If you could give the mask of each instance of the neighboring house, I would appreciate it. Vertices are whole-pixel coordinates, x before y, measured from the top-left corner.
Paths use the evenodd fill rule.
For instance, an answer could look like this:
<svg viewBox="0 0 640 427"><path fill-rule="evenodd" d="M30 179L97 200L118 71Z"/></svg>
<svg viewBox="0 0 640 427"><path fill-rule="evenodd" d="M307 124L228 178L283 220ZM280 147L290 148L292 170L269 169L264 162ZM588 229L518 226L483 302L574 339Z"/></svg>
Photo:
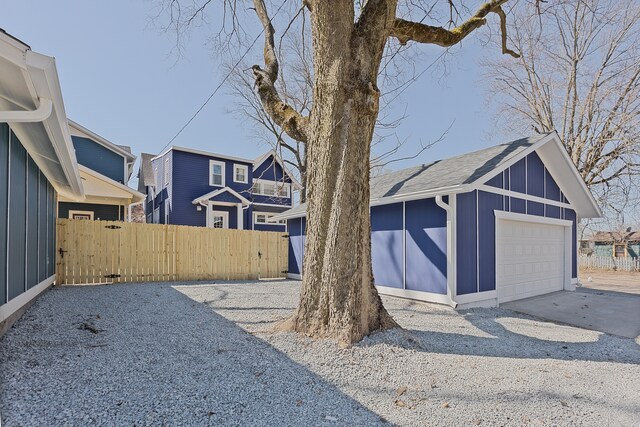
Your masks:
<svg viewBox="0 0 640 427"><path fill-rule="evenodd" d="M620 232L610 231L600 231L595 233L591 238L580 241L580 253L591 256L599 256L619 258L627 258L625 257L638 258L640 255L640 232L629 230Z"/></svg>
<svg viewBox="0 0 640 427"><path fill-rule="evenodd" d="M601 212L566 152L556 133L522 139L455 157L382 175L373 179L371 185L372 258L375 283L380 293L448 304L454 307L495 306L501 303L560 290L573 290L577 281L577 234L576 225L580 218L600 217ZM289 259L289 276L295 278L302 278L306 206L301 205L275 218L287 219L290 238Z"/></svg>
<svg viewBox="0 0 640 427"><path fill-rule="evenodd" d="M29 46L0 30L0 337L36 297L55 281L56 200L60 198L81 201L85 197L69 130L54 58L33 52Z"/></svg>
<svg viewBox="0 0 640 427"><path fill-rule="evenodd" d="M293 192L301 187L286 169L274 151L269 151L259 158L254 160L226 156L197 150L173 146L156 157L143 152L139 174L139 190L146 194L145 210L148 223L154 223L251 230L276 231L286 231L285 221L270 223L271 217L293 207Z"/></svg>
<svg viewBox="0 0 640 427"><path fill-rule="evenodd" d="M80 203L63 196L58 199L58 214L61 218L119 221L130 221L130 206L143 201L145 196L126 185L130 178L136 158L129 147L117 145L94 133L69 119L68 123L79 167L81 177L83 181L86 197L84 201Z"/></svg>

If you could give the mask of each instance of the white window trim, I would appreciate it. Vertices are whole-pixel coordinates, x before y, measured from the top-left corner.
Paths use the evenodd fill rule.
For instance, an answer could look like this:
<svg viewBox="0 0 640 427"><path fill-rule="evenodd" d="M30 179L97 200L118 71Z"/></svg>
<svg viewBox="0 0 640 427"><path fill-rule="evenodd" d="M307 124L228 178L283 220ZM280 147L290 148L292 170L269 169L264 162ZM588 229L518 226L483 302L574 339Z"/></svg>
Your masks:
<svg viewBox="0 0 640 427"><path fill-rule="evenodd" d="M229 212L225 211L214 210L212 205L209 206L211 206L209 210L208 208L207 223L207 227L210 228L214 228L213 225L213 217L214 215L223 217L223 225L222 229L229 229Z"/></svg>
<svg viewBox="0 0 640 427"><path fill-rule="evenodd" d="M249 182L248 179L249 166L235 163L233 165L233 181L237 183L242 183L246 184ZM243 181L239 180L236 179L237 175L236 174L236 169L237 169L240 168L244 170L244 175L245 179Z"/></svg>
<svg viewBox="0 0 640 427"><path fill-rule="evenodd" d="M90 219L90 220L94 220L94 212L92 211L71 210L70 211L69 209L68 217L69 219L73 219L73 216L76 214L85 215L89 215Z"/></svg>
<svg viewBox="0 0 640 427"><path fill-rule="evenodd" d="M286 220L280 220L284 222L269 222L268 219L274 216L278 215L278 213L260 212L253 212L253 224L271 225L286 226ZM260 214L260 216L265 216L265 222L259 222L258 223L257 218Z"/></svg>
<svg viewBox="0 0 640 427"><path fill-rule="evenodd" d="M258 195L270 197L287 198L291 198L291 183L284 183L280 181L275 181L259 179L254 179L253 182L258 185L258 192L253 192L253 194ZM287 190L287 195L285 196L277 194L273 195L274 194L265 194L263 190L263 184L267 184L274 185L277 191L283 188Z"/></svg>
<svg viewBox="0 0 640 427"><path fill-rule="evenodd" d="M209 165L209 184L210 186L221 187L225 187L225 162L218 161L214 160L210 160ZM221 166L221 173L222 175L221 184L213 184L213 179L212 166L217 165Z"/></svg>

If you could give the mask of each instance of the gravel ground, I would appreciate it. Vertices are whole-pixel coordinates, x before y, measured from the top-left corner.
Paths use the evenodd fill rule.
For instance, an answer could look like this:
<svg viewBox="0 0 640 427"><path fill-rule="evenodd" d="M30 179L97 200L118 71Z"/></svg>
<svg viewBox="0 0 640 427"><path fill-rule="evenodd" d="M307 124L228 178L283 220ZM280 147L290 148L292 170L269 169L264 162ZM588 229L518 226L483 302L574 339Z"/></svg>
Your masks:
<svg viewBox="0 0 640 427"><path fill-rule="evenodd" d="M45 293L0 342L0 410L3 426L54 425L387 425L640 425L640 343L606 334L544 322L503 309L456 311L440 306L385 297L385 304L404 329L375 334L349 349L341 349L330 341L313 341L288 333L270 334L273 323L287 316L296 305L299 287L297 281L208 284L137 284L57 288Z"/></svg>

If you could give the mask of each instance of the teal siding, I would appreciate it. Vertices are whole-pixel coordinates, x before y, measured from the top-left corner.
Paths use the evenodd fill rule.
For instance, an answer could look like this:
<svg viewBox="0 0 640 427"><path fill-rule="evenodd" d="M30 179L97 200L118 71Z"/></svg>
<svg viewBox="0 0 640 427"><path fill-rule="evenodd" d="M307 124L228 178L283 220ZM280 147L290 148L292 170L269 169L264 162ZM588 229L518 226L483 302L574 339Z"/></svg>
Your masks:
<svg viewBox="0 0 640 427"><path fill-rule="evenodd" d="M0 305L5 304L54 274L55 266L55 191L24 148L20 141L7 124L0 123Z"/></svg>
<svg viewBox="0 0 640 427"><path fill-rule="evenodd" d="M124 157L118 154L90 139L76 136L71 136L74 146L78 163L114 180L118 182L126 184L125 179L125 162Z"/></svg>
<svg viewBox="0 0 640 427"><path fill-rule="evenodd" d="M6 302L7 279L7 232L8 184L9 179L8 175L9 161L9 126L5 123L0 123L0 306Z"/></svg>

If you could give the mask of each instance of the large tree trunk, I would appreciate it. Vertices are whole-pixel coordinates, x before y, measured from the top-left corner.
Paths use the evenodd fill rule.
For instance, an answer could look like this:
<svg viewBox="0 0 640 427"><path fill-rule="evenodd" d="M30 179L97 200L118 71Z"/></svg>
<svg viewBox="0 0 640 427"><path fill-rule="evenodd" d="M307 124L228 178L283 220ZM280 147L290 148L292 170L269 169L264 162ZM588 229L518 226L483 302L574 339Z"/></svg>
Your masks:
<svg viewBox="0 0 640 427"><path fill-rule="evenodd" d="M369 170L370 147L379 107L376 80L384 43L383 38L372 43L354 30L353 17L353 1L341 1L332 2L315 2L312 17L315 74L314 97L307 146L307 233L300 303L296 312L286 325L293 330L317 337L332 337L344 345L356 342L373 331L397 326L385 309L373 284L371 253Z"/></svg>

